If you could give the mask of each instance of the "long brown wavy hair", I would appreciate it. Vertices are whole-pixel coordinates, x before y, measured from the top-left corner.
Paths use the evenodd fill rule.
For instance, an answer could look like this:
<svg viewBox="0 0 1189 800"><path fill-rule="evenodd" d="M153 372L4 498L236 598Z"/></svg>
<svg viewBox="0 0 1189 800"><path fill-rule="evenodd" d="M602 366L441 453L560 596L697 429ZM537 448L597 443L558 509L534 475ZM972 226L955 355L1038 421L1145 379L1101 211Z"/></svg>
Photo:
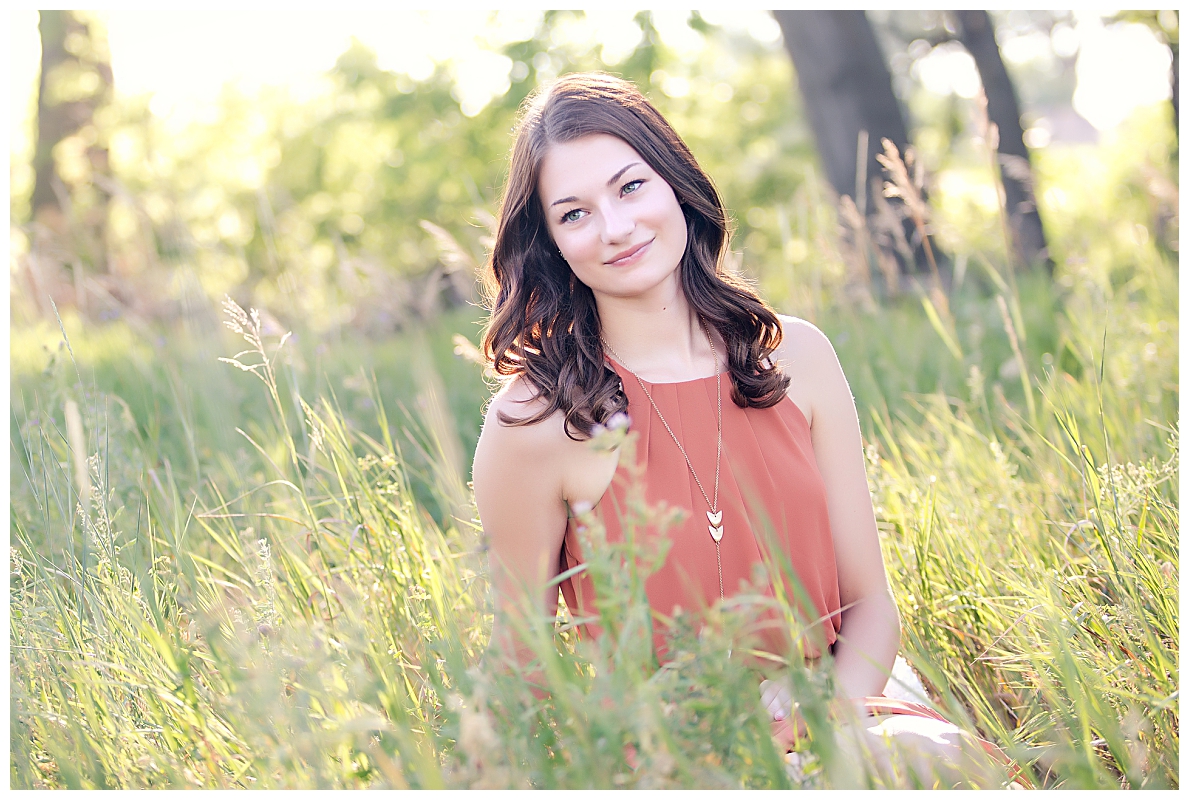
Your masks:
<svg viewBox="0 0 1189 800"><path fill-rule="evenodd" d="M790 380L770 357L782 339L782 329L774 312L738 277L722 269L729 236L727 213L713 184L682 139L643 94L630 82L602 73L567 74L525 100L516 132L493 250L485 266L484 279L491 315L483 337L483 352L495 373L506 378L522 374L547 405L523 419L499 415L501 424L524 425L540 422L559 410L564 414L566 434L577 441L591 437L593 428L628 406L618 375L605 361L598 313L593 292L573 275L550 236L538 192L539 168L549 146L597 133L613 135L631 146L673 189L687 223L687 246L679 266L680 283L690 305L725 341L732 400L738 407L770 407L782 400Z"/></svg>

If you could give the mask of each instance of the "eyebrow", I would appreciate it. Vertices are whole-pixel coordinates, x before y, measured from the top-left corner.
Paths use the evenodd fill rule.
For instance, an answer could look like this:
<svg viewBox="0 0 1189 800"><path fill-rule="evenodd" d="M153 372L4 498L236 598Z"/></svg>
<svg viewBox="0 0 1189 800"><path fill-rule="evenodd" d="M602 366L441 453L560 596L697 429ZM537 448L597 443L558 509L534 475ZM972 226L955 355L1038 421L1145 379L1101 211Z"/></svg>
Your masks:
<svg viewBox="0 0 1189 800"><path fill-rule="evenodd" d="M617 172L607 181L606 185L610 186L614 183L629 169L640 164L640 162L632 162L622 168Z"/></svg>
<svg viewBox="0 0 1189 800"><path fill-rule="evenodd" d="M631 168L635 166L639 166L642 162L632 162L618 170L607 182L606 185L610 186L616 182L619 178ZM569 196L555 201L550 204L550 208L557 205L570 202L575 202L578 198L574 196Z"/></svg>

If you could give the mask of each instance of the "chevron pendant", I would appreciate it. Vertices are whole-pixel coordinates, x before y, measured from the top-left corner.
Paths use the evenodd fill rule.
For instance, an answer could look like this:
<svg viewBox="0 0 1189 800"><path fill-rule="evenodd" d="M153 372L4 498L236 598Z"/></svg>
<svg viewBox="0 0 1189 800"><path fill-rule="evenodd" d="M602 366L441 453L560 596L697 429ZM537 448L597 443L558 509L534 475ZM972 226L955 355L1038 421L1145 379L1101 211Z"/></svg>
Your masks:
<svg viewBox="0 0 1189 800"><path fill-rule="evenodd" d="M723 512L720 510L716 512L707 511L706 514L709 523L708 530L715 543L721 542L725 527L721 524Z"/></svg>

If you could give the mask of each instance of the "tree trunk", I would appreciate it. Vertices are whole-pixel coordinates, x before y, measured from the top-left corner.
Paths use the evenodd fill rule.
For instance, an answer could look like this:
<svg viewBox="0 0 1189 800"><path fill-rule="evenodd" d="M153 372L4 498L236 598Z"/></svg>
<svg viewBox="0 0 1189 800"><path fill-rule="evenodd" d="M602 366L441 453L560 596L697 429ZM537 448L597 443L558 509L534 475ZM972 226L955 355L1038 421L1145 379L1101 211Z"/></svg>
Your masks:
<svg viewBox="0 0 1189 800"><path fill-rule="evenodd" d="M71 58L65 47L70 11L39 11L39 30L41 42L41 65L39 81L37 116L37 138L33 162L35 181L31 202L31 213L34 220L43 215L43 209L50 208L61 214L61 208L54 189L55 182L59 180L52 150L60 141L80 128L66 108L50 100L47 83L49 76L54 73L57 66Z"/></svg>
<svg viewBox="0 0 1189 800"><path fill-rule="evenodd" d="M45 230L63 236L72 225L77 223L80 236L73 244L84 252L92 268L106 269L105 246L107 191L90 180L90 176L109 173L108 154L102 131L92 129L95 112L109 101L112 93L112 74L105 42L76 11L44 10L39 12L39 28L42 50L37 113L37 136L33 161L35 180L30 205L31 217ZM87 176L73 184L63 180L55 150L63 141L78 133L83 137L80 147L83 163L73 165L71 172Z"/></svg>
<svg viewBox="0 0 1189 800"><path fill-rule="evenodd" d="M959 39L972 56L978 69L986 97L988 119L998 127L998 165L1005 192L1008 221L1014 255L1022 264L1031 266L1042 262L1051 275L1053 263L1049 256L1042 222L1035 198L1032 166L1029 152L1024 142L1019 106L1014 88L999 51L991 19L985 10L951 11L957 23Z"/></svg>
<svg viewBox="0 0 1189 800"><path fill-rule="evenodd" d="M885 203L875 201L877 192L882 197L884 171L875 156L883 153L882 139L893 141L900 153L906 154L909 143L904 118L892 88L891 76L867 16L861 11L786 10L772 12L783 33L785 46L792 60L827 178L840 197L850 196L871 229L883 232L881 247L893 255L903 271L925 272L931 270L916 226L904 211L903 203L894 198ZM898 212L900 231L887 231L887 205ZM911 258L905 258L905 242L909 243ZM859 153L866 137L865 153ZM933 254L941 255L934 243Z"/></svg>

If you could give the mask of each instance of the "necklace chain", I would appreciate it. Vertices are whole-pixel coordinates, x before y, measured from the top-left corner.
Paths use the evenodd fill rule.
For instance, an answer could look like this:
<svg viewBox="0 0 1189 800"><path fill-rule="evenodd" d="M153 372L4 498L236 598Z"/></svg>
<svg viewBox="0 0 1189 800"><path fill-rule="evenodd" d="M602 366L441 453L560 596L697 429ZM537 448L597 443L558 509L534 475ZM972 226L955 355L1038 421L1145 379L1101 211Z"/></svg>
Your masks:
<svg viewBox="0 0 1189 800"><path fill-rule="evenodd" d="M721 373L713 339L703 320L699 318L702 328L708 339L714 360L717 402L717 445L715 467L713 502L701 483L689 457L680 441L665 419L643 380L629 367L603 337L602 342L607 351L635 377L654 410L681 453L697 486L712 514L721 522L721 516L718 510L722 441ZM721 597L725 598L723 582L719 538L714 538L718 567L718 574ZM720 538L723 526L718 525Z"/></svg>

